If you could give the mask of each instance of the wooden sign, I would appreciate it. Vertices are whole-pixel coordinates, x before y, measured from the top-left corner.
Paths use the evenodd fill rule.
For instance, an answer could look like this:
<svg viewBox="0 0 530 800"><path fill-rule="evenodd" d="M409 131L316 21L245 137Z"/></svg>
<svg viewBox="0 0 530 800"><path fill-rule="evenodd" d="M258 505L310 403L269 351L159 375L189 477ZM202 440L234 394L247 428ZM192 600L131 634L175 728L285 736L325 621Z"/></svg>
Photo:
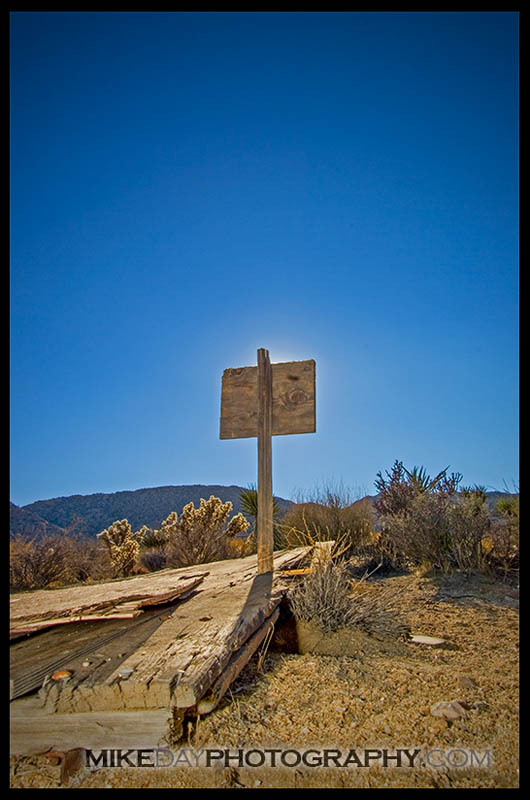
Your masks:
<svg viewBox="0 0 530 800"><path fill-rule="evenodd" d="M272 435L281 435L316 432L315 401L315 360L271 363L272 385ZM220 439L257 437L258 433L258 368L254 366L225 370L222 379Z"/></svg>
<svg viewBox="0 0 530 800"><path fill-rule="evenodd" d="M315 405L315 360L271 364L268 351L260 347L257 367L245 367L225 370L222 378L220 439L258 437L258 496L257 531L258 573L271 572L273 563L273 506L272 483L272 436L316 432Z"/></svg>

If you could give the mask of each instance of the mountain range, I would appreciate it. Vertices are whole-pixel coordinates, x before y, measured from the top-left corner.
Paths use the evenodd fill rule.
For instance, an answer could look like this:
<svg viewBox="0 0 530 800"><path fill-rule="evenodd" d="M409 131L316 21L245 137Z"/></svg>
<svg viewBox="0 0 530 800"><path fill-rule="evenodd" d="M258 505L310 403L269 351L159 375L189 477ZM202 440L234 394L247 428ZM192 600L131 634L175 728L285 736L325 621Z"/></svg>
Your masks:
<svg viewBox="0 0 530 800"><path fill-rule="evenodd" d="M75 533L83 535L94 536L117 520L127 519L135 531L144 525L150 528L159 528L162 522L173 511L180 513L185 505L192 501L197 508L202 497L207 500L212 494L224 502L231 501L234 515L241 511L240 494L245 488L240 486L202 485L185 485L148 488L110 493L98 493L87 495L74 495L38 501L20 507L10 502L10 534L31 537L53 534ZM487 502L492 512L499 498L511 495L504 492L493 491L487 493ZM274 497L282 512L286 511L294 502L280 497ZM377 496L368 495L357 502L365 501L372 505Z"/></svg>
<svg viewBox="0 0 530 800"><path fill-rule="evenodd" d="M219 498L224 502L231 501L234 515L241 511L240 494L245 487L212 485L189 485L185 486L167 486L109 493L98 493L87 495L75 495L37 501L20 507L10 503L10 535L36 536L45 534L70 532L94 536L117 520L127 519L135 531L144 525L150 528L158 528L171 512L176 511L180 514L185 505L192 501L197 508L202 497L207 500L212 495ZM282 512L286 511L293 502L282 498L274 497Z"/></svg>

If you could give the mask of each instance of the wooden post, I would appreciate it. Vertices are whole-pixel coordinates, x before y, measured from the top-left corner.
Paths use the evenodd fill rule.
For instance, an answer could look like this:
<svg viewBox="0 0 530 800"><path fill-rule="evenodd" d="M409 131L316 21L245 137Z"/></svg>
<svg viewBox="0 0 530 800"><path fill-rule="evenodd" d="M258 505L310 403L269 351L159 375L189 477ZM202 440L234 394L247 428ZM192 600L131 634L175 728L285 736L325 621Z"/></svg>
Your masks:
<svg viewBox="0 0 530 800"><path fill-rule="evenodd" d="M273 507L272 484L272 377L270 360L268 350L261 348L257 350L258 368L258 492L257 531L257 566L258 574L272 572L273 568Z"/></svg>

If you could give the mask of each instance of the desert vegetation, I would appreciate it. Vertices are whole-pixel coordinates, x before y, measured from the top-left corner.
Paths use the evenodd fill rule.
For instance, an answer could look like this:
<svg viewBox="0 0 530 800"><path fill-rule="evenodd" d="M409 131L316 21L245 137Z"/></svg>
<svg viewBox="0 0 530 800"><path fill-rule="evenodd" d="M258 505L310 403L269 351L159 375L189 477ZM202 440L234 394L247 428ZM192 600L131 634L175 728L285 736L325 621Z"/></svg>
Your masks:
<svg viewBox="0 0 530 800"><path fill-rule="evenodd" d="M288 509L277 526L283 547L311 546L320 541L334 541L343 555L348 556L359 553L374 539L375 529L375 519L371 504L366 500L353 501L351 491L341 485L328 484L315 489L306 496L300 496L297 503Z"/></svg>
<svg viewBox="0 0 530 800"><path fill-rule="evenodd" d="M335 554L348 563L349 574L359 577L377 570L379 574L398 570L431 572L444 574L460 570L475 570L507 580L518 575L519 563L519 493L502 493L495 507L491 509L484 486L462 487L462 475L443 469L432 478L423 467L407 468L397 459L390 469L377 474L375 482L376 496L354 500L351 491L331 484L315 490L287 508L274 504L274 549L291 548L331 540L335 542ZM246 555L256 551L257 491L251 483L247 490L240 491L238 507L244 512L232 515L233 504L212 496L207 500L202 497L198 506L188 502L180 514L173 510L158 526L139 525L135 531L127 519L117 520L92 538L72 525L65 533L45 532L29 537L17 533L10 539L10 590L19 591L96 581Z"/></svg>
<svg viewBox="0 0 530 800"><path fill-rule="evenodd" d="M141 561L147 568L161 564L156 568L167 567L176 568L246 555L250 553L250 543L235 538L247 530L250 524L241 512L231 517L232 504L229 500L225 503L212 495L208 501L202 498L197 509L192 502L186 505L180 515L173 511L162 523L161 528L147 531L143 538L142 546Z"/></svg>
<svg viewBox="0 0 530 800"><path fill-rule="evenodd" d="M424 570L443 573L459 570L475 570L506 576L518 570L519 530L519 496L500 500L492 515L484 487L476 486L458 488L463 478L460 473L447 474L447 467L432 479L422 467L408 470L397 460L384 477L379 471L376 482L378 495L373 504L379 520L380 530L374 545L374 553L384 564L399 568Z"/></svg>

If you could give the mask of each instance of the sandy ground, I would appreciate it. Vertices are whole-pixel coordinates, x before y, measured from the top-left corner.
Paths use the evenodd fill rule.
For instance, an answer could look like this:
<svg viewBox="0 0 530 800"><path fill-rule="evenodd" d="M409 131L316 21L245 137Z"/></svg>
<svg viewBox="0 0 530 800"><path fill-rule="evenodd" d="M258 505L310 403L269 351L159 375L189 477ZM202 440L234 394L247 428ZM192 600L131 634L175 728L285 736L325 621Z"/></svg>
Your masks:
<svg viewBox="0 0 530 800"><path fill-rule="evenodd" d="M126 767L82 769L61 784L61 769L42 756L11 757L11 788L126 788L303 788L307 787L368 788L517 788L519 772L518 695L519 632L517 591L511 586L476 576L455 575L442 579L407 576L386 577L383 581L401 591L401 614L415 632L445 638L446 645L435 648L410 642L381 640L358 633L342 655L299 654L276 651L273 644L249 663L215 711L187 727L186 739L172 746L173 753L211 748L233 751L270 748L305 751L339 750L341 764L353 750L349 766L299 764L295 766L239 766L233 758L232 766L151 768ZM412 768L404 756L402 766L364 765L366 749L394 752L399 748L422 749ZM466 714L453 722L431 715L432 704L456 699L462 703ZM305 760L316 762L316 754Z"/></svg>

